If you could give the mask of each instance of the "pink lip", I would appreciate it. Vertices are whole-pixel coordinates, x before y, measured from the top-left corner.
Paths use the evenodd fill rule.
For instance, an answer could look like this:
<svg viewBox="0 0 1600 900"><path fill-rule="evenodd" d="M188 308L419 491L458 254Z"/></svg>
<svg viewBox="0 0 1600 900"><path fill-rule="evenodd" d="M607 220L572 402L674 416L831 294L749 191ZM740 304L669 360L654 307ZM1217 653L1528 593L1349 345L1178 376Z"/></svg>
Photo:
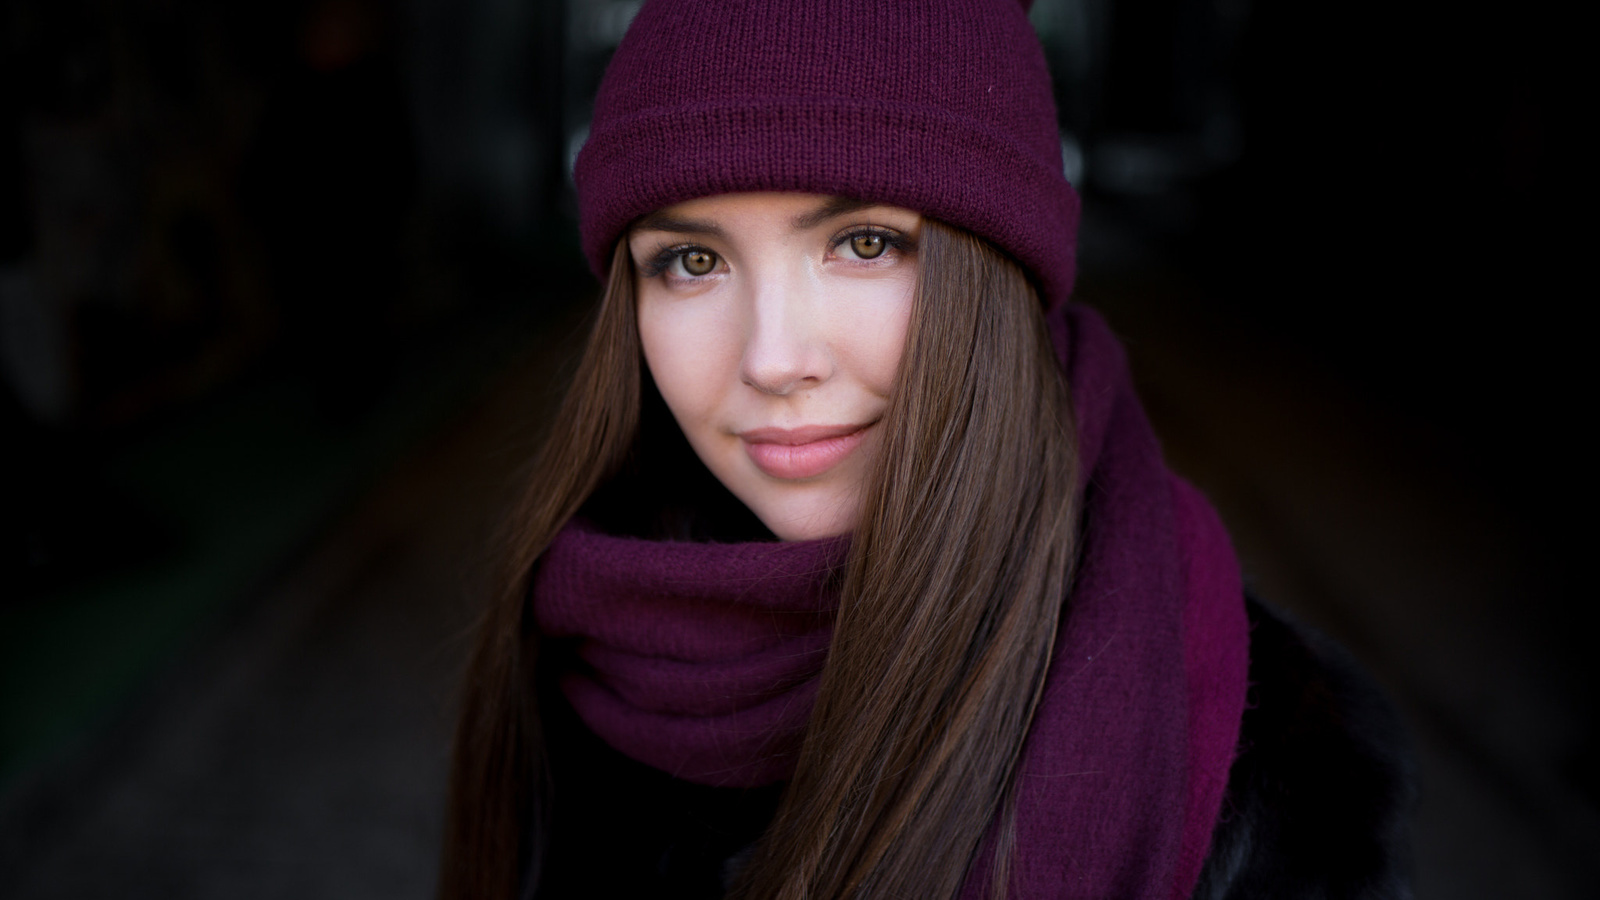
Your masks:
<svg viewBox="0 0 1600 900"><path fill-rule="evenodd" d="M850 454L861 442L873 422L866 425L808 426L794 429L762 428L744 432L739 435L752 462L768 476L788 480L809 478L828 471Z"/></svg>

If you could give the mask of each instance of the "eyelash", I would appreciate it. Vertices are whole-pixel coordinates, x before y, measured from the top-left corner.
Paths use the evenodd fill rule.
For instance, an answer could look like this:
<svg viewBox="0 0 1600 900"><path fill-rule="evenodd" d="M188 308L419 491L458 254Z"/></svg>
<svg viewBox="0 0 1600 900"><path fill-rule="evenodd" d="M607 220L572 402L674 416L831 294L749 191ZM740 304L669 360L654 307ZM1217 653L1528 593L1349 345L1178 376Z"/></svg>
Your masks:
<svg viewBox="0 0 1600 900"><path fill-rule="evenodd" d="M830 243L830 249L835 251L856 238L873 236L882 238L886 244L883 253L871 260L862 260L866 262L872 262L883 257L891 252L906 252L914 249L912 242L904 235L899 232L884 228L867 226L857 226L849 228L834 237Z"/></svg>
<svg viewBox="0 0 1600 900"><path fill-rule="evenodd" d="M641 276L648 279L659 276L671 265L679 259L691 252L702 250L712 251L697 244L663 244L657 248L647 261L641 266Z"/></svg>
<svg viewBox="0 0 1600 900"><path fill-rule="evenodd" d="M831 253L857 237L874 236L882 238L885 242L884 256L891 252L906 252L914 249L914 245L903 233L879 227L858 226L849 228L833 237L828 244ZM716 252L704 246L690 243L670 244L664 243L658 247L642 265L640 275L647 279L656 277L664 273L668 267L689 253L697 251ZM872 260L861 260L865 262L873 262L884 257L880 255Z"/></svg>

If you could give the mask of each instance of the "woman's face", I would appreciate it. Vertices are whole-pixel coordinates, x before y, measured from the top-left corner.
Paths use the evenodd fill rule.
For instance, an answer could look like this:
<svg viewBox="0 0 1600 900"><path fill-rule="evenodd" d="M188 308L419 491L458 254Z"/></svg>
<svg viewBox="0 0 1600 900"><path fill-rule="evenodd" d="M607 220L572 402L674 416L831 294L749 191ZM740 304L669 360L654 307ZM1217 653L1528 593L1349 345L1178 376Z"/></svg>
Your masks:
<svg viewBox="0 0 1600 900"><path fill-rule="evenodd" d="M842 534L854 528L861 505L863 481L881 445L880 422L886 410L903 349L917 272L915 253L921 219L912 210L815 195L764 193L714 196L667 207L640 220L627 238L636 273L638 321L645 358L660 392L690 444L710 471L782 540L802 540Z"/></svg>

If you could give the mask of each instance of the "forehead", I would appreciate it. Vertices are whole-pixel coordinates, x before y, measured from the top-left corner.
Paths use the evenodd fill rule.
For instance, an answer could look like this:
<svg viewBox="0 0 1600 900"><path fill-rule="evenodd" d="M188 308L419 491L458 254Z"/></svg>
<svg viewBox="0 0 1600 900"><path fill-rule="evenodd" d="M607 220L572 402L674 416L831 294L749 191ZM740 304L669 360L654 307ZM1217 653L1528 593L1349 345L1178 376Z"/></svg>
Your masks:
<svg viewBox="0 0 1600 900"><path fill-rule="evenodd" d="M864 210L880 211L915 218L919 215L910 210L855 198L803 193L742 193L708 196L672 205L643 216L634 225L634 231L661 231L720 234L729 230L725 225L755 224L799 231L817 227L837 217Z"/></svg>

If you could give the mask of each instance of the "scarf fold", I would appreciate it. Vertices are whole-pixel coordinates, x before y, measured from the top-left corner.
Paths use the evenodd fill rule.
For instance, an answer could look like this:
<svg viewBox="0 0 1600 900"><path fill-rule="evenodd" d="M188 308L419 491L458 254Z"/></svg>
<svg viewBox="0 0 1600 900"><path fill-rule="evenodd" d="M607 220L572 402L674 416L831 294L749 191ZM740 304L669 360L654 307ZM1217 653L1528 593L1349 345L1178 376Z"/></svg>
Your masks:
<svg viewBox="0 0 1600 900"><path fill-rule="evenodd" d="M563 530L543 556L534 584L534 610L541 633L550 638L575 638L580 667L560 674L560 688L588 727L620 752L679 778L706 785L753 787L786 779L791 774L828 648L838 596L829 586L849 547L847 538L795 543L710 544L654 541L601 534L585 522L575 521Z"/></svg>
<svg viewBox="0 0 1600 900"><path fill-rule="evenodd" d="M1219 519L1200 493L1168 471L1136 395L1121 346L1096 312L1073 303L1050 313L1051 336L1072 393L1084 477L1079 571L1060 626L1045 690L1023 749L1016 785L1016 831L1011 873L1013 896L1181 898L1191 894L1207 852L1237 740L1248 665L1248 635L1237 563ZM656 542L605 535L575 520L550 545L535 577L532 608L543 635L574 641L578 663L560 675L560 688L591 731L628 756L691 782L750 787L782 781L791 775L826 655L837 599L834 576L848 549L847 538L798 543L710 544ZM972 868L962 897L985 896L991 862L986 851Z"/></svg>

